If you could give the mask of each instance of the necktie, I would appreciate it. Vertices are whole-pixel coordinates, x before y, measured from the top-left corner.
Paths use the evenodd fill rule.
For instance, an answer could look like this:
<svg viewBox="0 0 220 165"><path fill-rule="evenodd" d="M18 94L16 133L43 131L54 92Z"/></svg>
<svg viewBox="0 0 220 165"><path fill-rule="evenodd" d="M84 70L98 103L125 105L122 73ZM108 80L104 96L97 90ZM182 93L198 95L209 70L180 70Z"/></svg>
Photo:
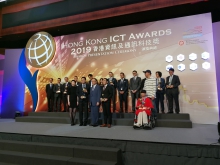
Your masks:
<svg viewBox="0 0 220 165"><path fill-rule="evenodd" d="M52 88L52 84L50 84L50 88Z"/></svg>
<svg viewBox="0 0 220 165"><path fill-rule="evenodd" d="M169 81L169 85L171 85L172 80L173 76L174 75L170 76Z"/></svg>
<svg viewBox="0 0 220 165"><path fill-rule="evenodd" d="M94 84L92 87L92 90L96 89L95 88Z"/></svg>
<svg viewBox="0 0 220 165"><path fill-rule="evenodd" d="M104 86L103 89L104 91L106 88L106 86Z"/></svg>
<svg viewBox="0 0 220 165"><path fill-rule="evenodd" d="M136 79L136 77L133 77L134 82Z"/></svg>

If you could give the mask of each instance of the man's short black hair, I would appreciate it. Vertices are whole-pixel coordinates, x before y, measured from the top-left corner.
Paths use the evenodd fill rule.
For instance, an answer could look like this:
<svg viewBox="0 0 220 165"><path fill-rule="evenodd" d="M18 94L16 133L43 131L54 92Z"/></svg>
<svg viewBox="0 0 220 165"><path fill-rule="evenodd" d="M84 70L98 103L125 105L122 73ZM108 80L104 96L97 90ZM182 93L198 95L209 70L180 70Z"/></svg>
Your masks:
<svg viewBox="0 0 220 165"><path fill-rule="evenodd" d="M119 73L124 75L124 73L123 72Z"/></svg>
<svg viewBox="0 0 220 165"><path fill-rule="evenodd" d="M88 74L88 77L93 77L93 75L92 74Z"/></svg>
<svg viewBox="0 0 220 165"><path fill-rule="evenodd" d="M86 80L86 77L85 77L80 78Z"/></svg>
<svg viewBox="0 0 220 165"><path fill-rule="evenodd" d="M91 78L93 79L97 82L99 81L95 78Z"/></svg>
<svg viewBox="0 0 220 165"><path fill-rule="evenodd" d="M108 83L108 79L107 78L103 78L103 81L105 79Z"/></svg>
<svg viewBox="0 0 220 165"><path fill-rule="evenodd" d="M141 93L146 93L146 90L141 90Z"/></svg>
<svg viewBox="0 0 220 165"><path fill-rule="evenodd" d="M155 73L158 73L159 77L162 77L162 72L158 71Z"/></svg>
<svg viewBox="0 0 220 165"><path fill-rule="evenodd" d="M173 71L174 73L174 69L172 68L170 68L169 71Z"/></svg>
<svg viewBox="0 0 220 165"><path fill-rule="evenodd" d="M60 80L61 82L61 78L57 78Z"/></svg>

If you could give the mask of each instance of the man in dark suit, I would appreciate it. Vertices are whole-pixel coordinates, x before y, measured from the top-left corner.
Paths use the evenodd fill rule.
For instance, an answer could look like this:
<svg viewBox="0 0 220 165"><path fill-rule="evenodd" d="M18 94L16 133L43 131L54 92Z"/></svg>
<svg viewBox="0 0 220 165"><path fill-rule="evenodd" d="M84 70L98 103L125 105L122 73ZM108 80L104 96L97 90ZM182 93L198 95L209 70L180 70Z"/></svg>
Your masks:
<svg viewBox="0 0 220 165"><path fill-rule="evenodd" d="M53 89L54 95L54 111L60 112L61 102L62 94L63 88L62 90L62 86L61 82L60 84L61 80L59 77L57 80L57 84L55 84Z"/></svg>
<svg viewBox="0 0 220 165"><path fill-rule="evenodd" d="M93 79L93 75L92 74L88 74L89 82L90 87L92 87L92 81L91 80Z"/></svg>
<svg viewBox="0 0 220 165"><path fill-rule="evenodd" d="M161 112L164 113L164 102L165 86L165 80L164 78L160 78L162 77L162 73L159 71L157 71L156 74L157 89L156 92L156 99L155 97L156 101L155 99L156 105L157 113L159 113L159 102L161 106Z"/></svg>
<svg viewBox="0 0 220 165"><path fill-rule="evenodd" d="M76 83L76 86L78 86L82 83L78 81L78 76L74 76L74 79Z"/></svg>
<svg viewBox="0 0 220 165"><path fill-rule="evenodd" d="M46 92L47 96L48 108L48 112L52 112L53 110L53 106L54 96L53 87L54 89L53 78L50 78L49 80L49 84L46 85Z"/></svg>
<svg viewBox="0 0 220 165"><path fill-rule="evenodd" d="M109 79L105 78L103 80L103 85L104 85L102 89L101 98L102 105L104 118L104 124L100 126L102 127L106 127L111 128L112 121L111 104L112 93L113 94L112 88L109 84L108 86L108 80Z"/></svg>
<svg viewBox="0 0 220 165"><path fill-rule="evenodd" d="M125 79L125 76L123 72L120 73L120 78L122 79L118 80L117 84L117 88L119 93L120 107L120 112L123 112L123 101L125 105L125 112L127 112L128 102L127 103L128 91L128 81L129 80Z"/></svg>
<svg viewBox="0 0 220 165"><path fill-rule="evenodd" d="M112 98L113 112L117 111L116 110L116 95L117 81L113 76L113 73L111 72L109 72L109 78L108 83L112 88L112 96L111 100Z"/></svg>
<svg viewBox="0 0 220 165"><path fill-rule="evenodd" d="M130 80L130 88L132 100L132 109L133 113L136 109L135 106L136 106L135 102L136 104L136 98L137 100L140 96L140 90L141 82L141 78L137 76L137 71L135 70L132 72L133 76Z"/></svg>
<svg viewBox="0 0 220 165"><path fill-rule="evenodd" d="M174 75L174 70L175 69L171 68L169 70L170 77L169 75L166 79L166 95L168 99L168 105L169 109L168 113L173 113L173 98L174 100L176 108L175 111L178 115L180 111L179 106L179 90L178 86L180 85L180 81L178 76L176 75Z"/></svg>
<svg viewBox="0 0 220 165"><path fill-rule="evenodd" d="M69 86L70 88L71 84L68 80L68 77L65 77L64 80L65 81L63 85L62 84L63 91L63 95L61 96L63 96L62 100L64 108L63 112L67 112L68 110L68 102L67 98L68 94L67 96L67 90Z"/></svg>
<svg viewBox="0 0 220 165"><path fill-rule="evenodd" d="M98 126L99 112L100 101L101 95L101 89L99 85L96 83L98 82L96 78L94 78L90 81L92 82L92 87L90 89L90 99L91 115L91 125L95 127L96 126Z"/></svg>
<svg viewBox="0 0 220 165"><path fill-rule="evenodd" d="M86 77L82 77L81 79L81 83L77 88L78 103L79 113L80 126L86 126L88 121L88 99L90 91L90 87L89 84L86 83ZM84 120L83 121L83 116L84 116ZM83 114L84 111L84 115Z"/></svg>
<svg viewBox="0 0 220 165"><path fill-rule="evenodd" d="M88 74L89 82L90 89L92 86L92 81L91 80L93 79L93 75L92 74ZM90 105L90 100L89 102L90 97L89 96L88 103L89 112L91 112Z"/></svg>

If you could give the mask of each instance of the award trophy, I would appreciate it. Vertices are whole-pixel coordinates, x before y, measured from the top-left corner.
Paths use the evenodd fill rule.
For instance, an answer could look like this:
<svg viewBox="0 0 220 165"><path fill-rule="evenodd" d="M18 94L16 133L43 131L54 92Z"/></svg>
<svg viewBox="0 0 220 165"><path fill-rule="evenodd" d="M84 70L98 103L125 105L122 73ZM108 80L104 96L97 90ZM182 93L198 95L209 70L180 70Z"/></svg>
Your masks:
<svg viewBox="0 0 220 165"><path fill-rule="evenodd" d="M103 98L101 98L102 103L105 99ZM102 97L104 97L104 94L102 94Z"/></svg>
<svg viewBox="0 0 220 165"><path fill-rule="evenodd" d="M58 86L57 93L60 93L60 86Z"/></svg>
<svg viewBox="0 0 220 165"><path fill-rule="evenodd" d="M158 82L158 90L162 90L161 86L160 88L161 83L162 82Z"/></svg>
<svg viewBox="0 0 220 165"><path fill-rule="evenodd" d="M83 96L82 94L81 98L84 99L86 98L85 93L86 91L87 93L87 89L84 87L83 88Z"/></svg>
<svg viewBox="0 0 220 165"><path fill-rule="evenodd" d="M65 85L64 95L65 94L67 93L67 85Z"/></svg>

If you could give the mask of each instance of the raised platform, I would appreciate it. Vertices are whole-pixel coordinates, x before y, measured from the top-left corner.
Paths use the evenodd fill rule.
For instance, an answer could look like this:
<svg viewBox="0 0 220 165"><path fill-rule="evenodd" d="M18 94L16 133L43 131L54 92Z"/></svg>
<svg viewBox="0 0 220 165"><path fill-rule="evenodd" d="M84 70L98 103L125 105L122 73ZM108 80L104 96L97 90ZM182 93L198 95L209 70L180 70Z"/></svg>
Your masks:
<svg viewBox="0 0 220 165"><path fill-rule="evenodd" d="M13 164L22 165L31 164L35 165L64 164L90 165L97 164L102 164L106 165L111 164L119 164L122 159L122 164L127 165L141 164L139 165L151 164L162 165L166 164L175 165L179 164L196 165L216 165L220 163L220 148L217 139L219 138L216 125L211 125L193 124L193 128L167 128L157 127L152 130L136 130L131 127L133 126L114 126L111 128L106 128L85 126L79 127L78 125L74 126L70 126L69 124L47 123L16 122L13 120L8 120L0 119L0 164L4 164L8 165Z"/></svg>
<svg viewBox="0 0 220 165"><path fill-rule="evenodd" d="M0 140L0 164L12 163L22 165L45 165L49 164L58 165L75 165L73 164L82 165L118 165L122 164L121 161L121 150L117 148L96 147L92 146L75 145L65 144L61 144L43 143L26 141L6 140Z"/></svg>
<svg viewBox="0 0 220 165"><path fill-rule="evenodd" d="M55 123L66 124L70 124L69 113L67 112L31 112L26 116L22 117L18 117L16 118L16 122L28 122L47 123ZM156 124L157 127L162 127L181 128L192 128L192 122L191 122L189 114L158 114L158 118ZM113 120L113 125L129 126L133 126L134 113L114 113L112 114ZM100 113L99 124L102 124L103 120L103 115L104 114ZM75 121L77 122L75 123L79 123L78 117L78 113L77 113ZM89 117L89 121L90 123L90 119Z"/></svg>

